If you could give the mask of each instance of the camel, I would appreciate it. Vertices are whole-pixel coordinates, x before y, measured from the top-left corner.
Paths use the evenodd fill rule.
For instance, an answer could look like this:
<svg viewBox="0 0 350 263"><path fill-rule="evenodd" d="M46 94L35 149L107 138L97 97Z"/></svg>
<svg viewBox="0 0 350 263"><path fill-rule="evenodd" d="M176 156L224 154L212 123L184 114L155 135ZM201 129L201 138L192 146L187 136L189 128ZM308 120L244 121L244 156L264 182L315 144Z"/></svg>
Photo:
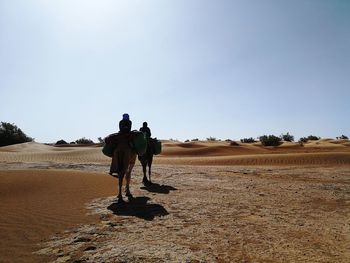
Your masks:
<svg viewBox="0 0 350 263"><path fill-rule="evenodd" d="M152 143L152 139L149 139L148 144L147 142L147 147L146 151L143 155L139 155L138 158L142 165L143 171L143 179L142 181L145 186L149 184L152 184L151 177L151 168L153 160L153 154L154 156L153 148L151 144ZM149 180L148 180L146 175L147 169L147 165L148 167Z"/></svg>
<svg viewBox="0 0 350 263"><path fill-rule="evenodd" d="M118 202L120 203L124 202L122 195L122 190L124 175L126 179L125 192L127 197L132 199L132 195L130 191L130 187L131 173L136 161L136 152L131 148L128 137L126 136L118 139L117 145L113 153L110 174L114 177L113 172L118 174L119 183Z"/></svg>

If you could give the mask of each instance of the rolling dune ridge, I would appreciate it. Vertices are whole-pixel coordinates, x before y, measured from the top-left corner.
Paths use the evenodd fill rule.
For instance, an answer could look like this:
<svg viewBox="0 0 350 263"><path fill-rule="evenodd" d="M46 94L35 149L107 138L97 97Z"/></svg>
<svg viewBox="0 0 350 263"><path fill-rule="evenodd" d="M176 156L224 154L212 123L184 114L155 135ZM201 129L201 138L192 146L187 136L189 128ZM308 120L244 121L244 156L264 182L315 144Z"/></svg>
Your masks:
<svg viewBox="0 0 350 263"><path fill-rule="evenodd" d="M239 143L238 146L231 146L226 142L193 142L187 143L167 142L163 143L162 155L157 156L155 162L161 164L165 164L218 165L315 165L320 165L324 164L331 165L345 165L350 164L350 147L347 140L338 141L334 140L319 140L321 141L310 142L302 146L296 143L292 143L286 142L278 147L263 147L258 144L247 144ZM57 147L35 143L25 143L4 147L0 147L0 162L22 162L26 163L37 162L76 163L83 163L108 164L110 159L102 154L101 147L91 146Z"/></svg>

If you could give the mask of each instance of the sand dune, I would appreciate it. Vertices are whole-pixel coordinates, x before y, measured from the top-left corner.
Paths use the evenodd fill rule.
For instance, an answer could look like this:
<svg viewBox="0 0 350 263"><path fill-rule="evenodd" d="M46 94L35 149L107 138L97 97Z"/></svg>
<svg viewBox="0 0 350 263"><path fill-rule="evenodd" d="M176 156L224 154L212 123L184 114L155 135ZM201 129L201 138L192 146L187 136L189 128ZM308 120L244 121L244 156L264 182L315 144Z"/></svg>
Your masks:
<svg viewBox="0 0 350 263"><path fill-rule="evenodd" d="M164 164L169 163L199 165L292 165L350 165L350 150L347 140L340 141L336 140L321 140L319 141L313 141L306 143L302 146L297 143L289 142L284 142L281 146L275 147L263 147L260 142L251 144L240 143L236 146L231 146L226 142L222 142L170 143L166 143L161 156L155 162Z"/></svg>
<svg viewBox="0 0 350 263"><path fill-rule="evenodd" d="M270 151L262 148L247 144L248 145L231 146L226 142L199 142L197 143L168 143L163 146L162 156L228 156L233 155L252 154L267 153Z"/></svg>
<svg viewBox="0 0 350 263"><path fill-rule="evenodd" d="M307 153L285 154L271 154L228 156L197 157L187 157L183 158L179 157L168 158L170 157L157 158L155 161L156 164L168 164L170 163L179 165L183 164L190 165L255 165L259 166L264 165L316 165L350 165L350 152L338 153Z"/></svg>
<svg viewBox="0 0 350 263"><path fill-rule="evenodd" d="M163 147L162 154L155 158L155 163L168 164L176 164L241 165L314 165L327 164L342 165L350 164L350 147L347 140L338 141L332 140L321 140L307 143L301 146L297 143L284 142L280 147L264 147L258 144L248 144L240 143L236 146L232 146L227 142L193 142L189 143L167 142L163 143ZM111 160L102 154L101 147L92 146L58 147L35 143L25 143L4 147L0 147L0 162L22 162L26 163L37 162L70 163L79 163L108 164Z"/></svg>
<svg viewBox="0 0 350 263"><path fill-rule="evenodd" d="M0 225L0 231L1 235L0 244L0 262L42 262L43 259L31 253L40 248L38 244L56 233L80 224L92 223L95 218L86 216L85 203L94 198L104 196L109 196L115 194L117 186L115 179L102 173L91 173L75 171L28 170L20 170L0 171L0 198L1 202Z"/></svg>
<svg viewBox="0 0 350 263"><path fill-rule="evenodd" d="M101 147L91 146L58 147L36 143L25 143L0 148L0 262L71 262L82 259L88 262L110 262L112 257L122 261L151 262L156 261L163 262L167 258L181 263L188 259L229 262L235 261L254 262L261 260L274 261L276 254L285 256L276 260L299 258L302 262L317 257L319 261L348 262L350 255L345 253L346 237L341 232L343 221L343 212L347 213L346 206L350 199L348 187L349 183L350 147L348 140L321 140L307 143L303 147L296 143L284 143L278 147L263 147L260 143L231 145L227 142L163 142L163 153L154 159L155 179L166 184L155 189L140 188L141 170L138 162L132 175L132 190L142 202L138 203L146 214L156 212L155 216L166 216L153 225L126 210L122 215L111 215L106 209L117 192L117 181L106 174L111 159L102 154ZM279 246L285 234L282 229L270 234L269 246L264 245L266 234L260 235L266 228L279 229L281 217L285 228L290 229L291 241L283 241L289 248ZM280 195L287 204L300 200L291 216L287 207L271 206L262 197L268 194L273 197L270 201L275 202ZM305 239L302 246L292 240L295 235L301 235L299 224L308 221L312 222L307 228L312 237L312 243ZM100 198L91 205L98 210L97 216L87 216L86 203L90 203L94 198ZM222 193L226 196L223 200L235 200L227 209L220 209ZM129 258L122 251L129 249L130 237L135 248ZM312 184L313 190L312 198L319 198L311 204L308 184ZM196 228L191 222L196 222L204 232L195 234ZM154 251L141 250L146 241ZM175 200L169 192L178 189ZM147 203L149 198L156 200L161 204ZM311 234L321 230L323 238ZM242 244L246 245L251 252L242 251ZM226 246L225 239L237 244ZM298 212L304 210L305 205L309 208L306 214ZM254 184L255 180L262 180L262 185ZM118 232L111 231L111 227L118 227ZM143 229L141 238L136 229ZM156 240L152 239L155 232L159 234ZM120 238L119 231L128 238ZM214 250L208 250L207 241ZM255 196L253 205L248 201ZM323 225L325 220L329 220L327 227ZM43 245L55 235L53 241ZM235 229L225 223L230 221ZM216 198L212 198L214 186ZM271 246L275 248L273 253L269 250ZM40 249L41 254L32 254ZM115 246L122 250L114 251ZM298 195L301 188L303 195ZM326 194L328 199L322 200ZM292 216L294 221L288 222ZM337 254L329 254L337 250ZM291 185L294 190L289 192ZM333 219L329 221L330 213ZM263 222L260 217L266 217ZM202 204L203 197L207 197Z"/></svg>
<svg viewBox="0 0 350 263"><path fill-rule="evenodd" d="M29 153L38 152L42 152L54 150L55 149L51 146L39 143L31 142L27 143L16 144L2 147L0 147L0 152L31 152Z"/></svg>
<svg viewBox="0 0 350 263"><path fill-rule="evenodd" d="M102 148L93 146L88 147L84 146L70 147L58 147L52 146L36 143L22 143L24 144L12 145L13 146L0 147L0 162L44 162L67 163L106 163L110 162L110 158L103 155L101 151Z"/></svg>

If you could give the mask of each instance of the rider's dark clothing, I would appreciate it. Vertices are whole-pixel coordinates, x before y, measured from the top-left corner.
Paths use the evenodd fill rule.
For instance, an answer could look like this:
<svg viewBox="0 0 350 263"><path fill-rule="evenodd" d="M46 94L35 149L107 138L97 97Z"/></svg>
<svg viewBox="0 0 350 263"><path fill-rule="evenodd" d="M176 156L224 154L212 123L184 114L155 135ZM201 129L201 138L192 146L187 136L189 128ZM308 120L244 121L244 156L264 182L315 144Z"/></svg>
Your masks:
<svg viewBox="0 0 350 263"><path fill-rule="evenodd" d="M149 128L150 127L141 127L140 130L141 131L145 133L147 138L150 138L151 136L151 132Z"/></svg>
<svg viewBox="0 0 350 263"><path fill-rule="evenodd" d="M119 129L121 133L127 133L131 131L132 122L130 120L126 120L124 119L120 121L119 124Z"/></svg>

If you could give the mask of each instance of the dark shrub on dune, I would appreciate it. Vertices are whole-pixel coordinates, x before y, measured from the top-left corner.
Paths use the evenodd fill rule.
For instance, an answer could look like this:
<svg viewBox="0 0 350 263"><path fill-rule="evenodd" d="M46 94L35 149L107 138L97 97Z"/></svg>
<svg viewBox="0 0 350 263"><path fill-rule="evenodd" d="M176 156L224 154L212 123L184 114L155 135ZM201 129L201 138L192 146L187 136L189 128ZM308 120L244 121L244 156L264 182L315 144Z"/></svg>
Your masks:
<svg viewBox="0 0 350 263"><path fill-rule="evenodd" d="M239 144L235 141L230 141L230 146L239 146Z"/></svg>
<svg viewBox="0 0 350 263"><path fill-rule="evenodd" d="M348 137L344 135L342 135L338 137L335 138L337 139L344 140L348 140Z"/></svg>
<svg viewBox="0 0 350 263"><path fill-rule="evenodd" d="M75 141L77 144L94 144L94 142L90 139L88 139L84 137L82 138L81 138Z"/></svg>
<svg viewBox="0 0 350 263"><path fill-rule="evenodd" d="M30 142L34 141L34 139L30 137L29 137L19 128L14 124L9 123L5 122L1 122L0 127L0 147L3 146L21 143Z"/></svg>
<svg viewBox="0 0 350 263"><path fill-rule="evenodd" d="M282 134L281 136L282 140L290 142L293 142L294 140L294 136L290 135L287 131L287 134Z"/></svg>
<svg viewBox="0 0 350 263"><path fill-rule="evenodd" d="M318 140L321 138L313 135L309 135L308 137L302 137L299 139L299 143L305 143L311 140Z"/></svg>
<svg viewBox="0 0 350 263"><path fill-rule="evenodd" d="M320 140L320 137L314 136L315 135L310 135L307 137L302 137L299 139L299 143L305 143L311 140Z"/></svg>
<svg viewBox="0 0 350 263"><path fill-rule="evenodd" d="M321 138L313 135L310 135L306 138L309 140L318 140Z"/></svg>
<svg viewBox="0 0 350 263"><path fill-rule="evenodd" d="M306 143L308 141L307 137L302 137L299 139L299 143Z"/></svg>
<svg viewBox="0 0 350 263"><path fill-rule="evenodd" d="M262 135L264 136L260 136L259 139L263 146L279 146L281 143L282 139L279 137L272 135Z"/></svg>
<svg viewBox="0 0 350 263"><path fill-rule="evenodd" d="M54 144L56 145L60 145L69 144L64 140L62 139L58 141Z"/></svg>
<svg viewBox="0 0 350 263"><path fill-rule="evenodd" d="M253 143L257 141L253 138L251 137L249 138L244 138L239 140L243 143Z"/></svg>

